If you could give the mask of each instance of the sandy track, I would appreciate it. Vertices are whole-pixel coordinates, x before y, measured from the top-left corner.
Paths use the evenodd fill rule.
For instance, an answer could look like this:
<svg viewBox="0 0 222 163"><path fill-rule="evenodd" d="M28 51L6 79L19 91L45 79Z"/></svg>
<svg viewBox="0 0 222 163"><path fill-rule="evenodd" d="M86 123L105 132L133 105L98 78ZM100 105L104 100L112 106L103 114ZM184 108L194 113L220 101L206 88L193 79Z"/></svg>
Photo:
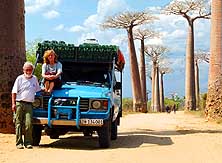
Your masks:
<svg viewBox="0 0 222 163"><path fill-rule="evenodd" d="M91 138L75 134L68 134L58 139L51 139L47 136L42 136L41 144L40 147L35 147L31 150L26 149L18 150L15 147L15 135L9 134L0 134L0 163L62 163L84 163L93 162L97 163L104 162L109 163L113 162L118 163L172 163L176 162L185 163L222 163L222 125L215 124L207 122L203 119L190 115L185 114L182 112L178 112L175 114L171 113L171 114L164 113L156 114L133 114L123 117L119 129L118 139L114 141L109 149L99 149L96 135Z"/></svg>

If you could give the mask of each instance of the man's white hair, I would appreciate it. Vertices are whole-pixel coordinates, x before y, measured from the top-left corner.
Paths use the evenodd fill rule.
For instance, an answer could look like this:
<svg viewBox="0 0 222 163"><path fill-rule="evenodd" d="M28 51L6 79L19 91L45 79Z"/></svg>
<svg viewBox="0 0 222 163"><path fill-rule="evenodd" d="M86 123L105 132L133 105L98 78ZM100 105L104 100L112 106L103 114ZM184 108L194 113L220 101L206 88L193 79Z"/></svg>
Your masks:
<svg viewBox="0 0 222 163"><path fill-rule="evenodd" d="M24 63L23 68L28 67L32 67L32 69L34 69L34 65L30 62L29 63L28 61Z"/></svg>

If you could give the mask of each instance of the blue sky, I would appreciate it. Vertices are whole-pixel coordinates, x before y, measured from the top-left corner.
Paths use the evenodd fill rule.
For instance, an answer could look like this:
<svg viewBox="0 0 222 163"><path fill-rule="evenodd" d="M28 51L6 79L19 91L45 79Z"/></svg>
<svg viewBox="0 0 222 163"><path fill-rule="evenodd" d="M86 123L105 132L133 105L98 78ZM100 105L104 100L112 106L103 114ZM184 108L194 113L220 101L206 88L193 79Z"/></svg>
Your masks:
<svg viewBox="0 0 222 163"><path fill-rule="evenodd" d="M106 16L113 15L122 11L141 11L148 9L152 11L154 15L160 18L150 26L154 30L161 33L162 37L158 39L147 40L146 43L161 44L168 47L170 51L167 57L170 62L170 68L174 71L164 76L165 96L170 96L171 93L176 93L180 96L184 96L185 64L185 55L187 28L187 23L185 19L180 16L171 15L171 16L160 14L159 10L170 2L170 0L91 0L25 0L25 23L26 27L25 29L26 41L33 41L37 39L48 40L62 40L68 43L73 43L77 45L81 43L88 38L96 38L100 44L113 44L118 45L124 54L126 61L126 65L123 76L124 81L123 92L123 97L131 97L132 95L131 89L129 68L127 43L126 38L126 30L101 30L98 25L103 21ZM210 31L210 20L197 20L194 27L195 31L195 48L196 50L200 49L205 51L209 51ZM200 63L200 88L201 92L207 92L208 64L204 63ZM149 79L147 79L147 84L148 90L151 90L151 83ZM139 43L135 42L137 50L139 49Z"/></svg>

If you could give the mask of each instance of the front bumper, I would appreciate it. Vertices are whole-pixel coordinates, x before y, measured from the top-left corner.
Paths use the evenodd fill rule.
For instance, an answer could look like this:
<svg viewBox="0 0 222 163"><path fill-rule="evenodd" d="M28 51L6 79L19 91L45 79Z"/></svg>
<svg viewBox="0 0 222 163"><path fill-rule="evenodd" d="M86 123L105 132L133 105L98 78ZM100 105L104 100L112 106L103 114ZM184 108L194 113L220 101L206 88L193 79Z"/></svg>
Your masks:
<svg viewBox="0 0 222 163"><path fill-rule="evenodd" d="M50 121L49 123L48 118L36 117L34 117L32 123L36 125L48 125L50 123L52 125L69 126L75 126L79 125L80 127L83 126L89 126L102 127L104 123L104 120L102 119L80 119L79 124L75 121L77 120L50 120Z"/></svg>

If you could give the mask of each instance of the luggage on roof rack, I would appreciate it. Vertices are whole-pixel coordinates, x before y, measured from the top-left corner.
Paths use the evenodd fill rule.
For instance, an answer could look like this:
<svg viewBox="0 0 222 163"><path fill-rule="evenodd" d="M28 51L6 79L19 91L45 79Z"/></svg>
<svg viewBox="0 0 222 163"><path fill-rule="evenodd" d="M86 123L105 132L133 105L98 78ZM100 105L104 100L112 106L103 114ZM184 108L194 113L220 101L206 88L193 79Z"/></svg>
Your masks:
<svg viewBox="0 0 222 163"><path fill-rule="evenodd" d="M42 43L38 43L38 48L36 52L38 57L38 62L43 62L43 56L45 51L48 50L53 49L58 56L58 59L62 62L109 62L113 62L114 57L115 58L115 62L117 69L122 70L124 67L125 62L124 57L117 45L103 45L86 43L76 46L73 44L67 44L63 41L50 41L46 40L48 41L43 41Z"/></svg>

